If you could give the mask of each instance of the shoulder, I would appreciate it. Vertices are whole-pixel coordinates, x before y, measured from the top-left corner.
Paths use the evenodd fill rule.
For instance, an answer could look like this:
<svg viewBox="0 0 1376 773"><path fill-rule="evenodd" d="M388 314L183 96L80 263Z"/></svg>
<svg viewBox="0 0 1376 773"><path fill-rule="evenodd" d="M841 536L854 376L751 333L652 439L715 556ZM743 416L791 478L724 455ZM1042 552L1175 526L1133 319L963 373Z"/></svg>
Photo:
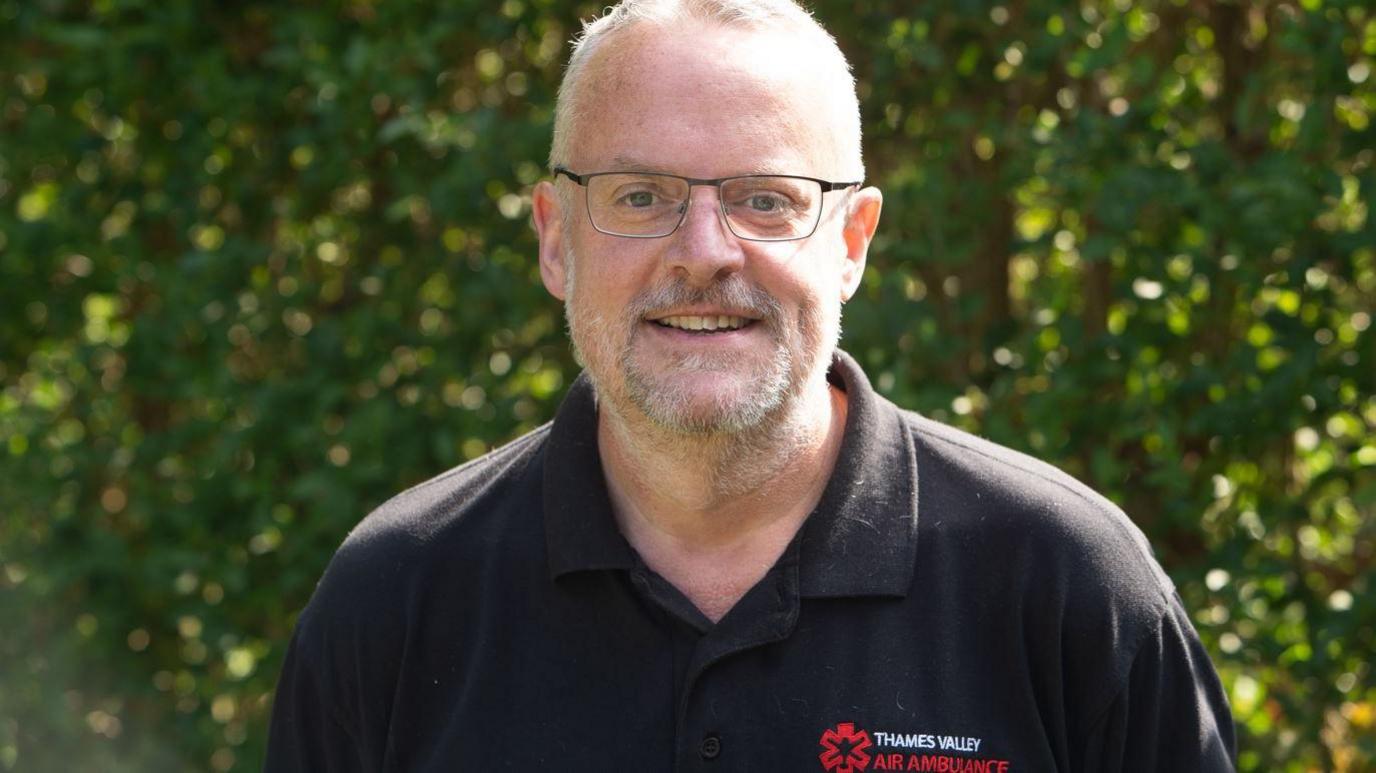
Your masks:
<svg viewBox="0 0 1376 773"><path fill-rule="evenodd" d="M540 475L549 428L548 424L489 453L399 493L368 514L349 533L327 567L302 618L301 624L328 627L371 616L401 615L409 598L413 599L439 572L450 574L472 564L502 538L533 538L539 530Z"/></svg>
<svg viewBox="0 0 1376 773"><path fill-rule="evenodd" d="M399 493L374 510L351 531L340 550L340 554L367 553L370 546L380 543L402 543L425 544L454 526L477 527L488 525L485 516L513 502L511 494L524 495L532 493L532 486L522 486L536 470L541 459L549 433L550 425L545 425L486 454Z"/></svg>
<svg viewBox="0 0 1376 773"><path fill-rule="evenodd" d="M1143 533L1119 507L1062 471L1026 455L915 414L904 413L916 450L919 485L919 551L939 568L930 577L961 578L966 602L991 617L1014 618L1018 640L1033 663L1073 665L1058 678L1089 707L1102 706L1123 686L1136 653L1159 631L1176 598L1173 584L1155 558Z"/></svg>
<svg viewBox="0 0 1376 773"><path fill-rule="evenodd" d="M1158 563L1144 534L1120 508L1076 479L1050 465L1019 452L910 412L903 412L918 458L919 544L938 549L935 561L980 561L1005 601L1014 601L1060 623L1066 632L1097 638L1107 634L1123 646L1158 625L1175 590L1171 580Z"/></svg>
<svg viewBox="0 0 1376 773"><path fill-rule="evenodd" d="M979 528L961 513L974 512L984 517L982 524L993 536L1002 531L1015 540L1033 542L1069 559L1080 559L1087 571L1101 570L1126 571L1166 596L1172 589L1169 578L1161 570L1143 533L1118 506L1060 469L1025 454L905 410L904 417L913 439L918 461L920 494L929 498L935 508L953 515L953 528Z"/></svg>
<svg viewBox="0 0 1376 773"><path fill-rule="evenodd" d="M487 581L513 563L506 556L527 556L543 544L539 518L540 478L548 427L540 428L497 450L404 491L374 510L353 529L331 560L296 625L281 679L291 692L273 712L288 717L299 711L314 711L320 703L332 707L367 759L380 759L387 738L378 730L388 728L392 694L408 660L409 649L438 609L449 619L462 619L491 587L503 585L501 580Z"/></svg>

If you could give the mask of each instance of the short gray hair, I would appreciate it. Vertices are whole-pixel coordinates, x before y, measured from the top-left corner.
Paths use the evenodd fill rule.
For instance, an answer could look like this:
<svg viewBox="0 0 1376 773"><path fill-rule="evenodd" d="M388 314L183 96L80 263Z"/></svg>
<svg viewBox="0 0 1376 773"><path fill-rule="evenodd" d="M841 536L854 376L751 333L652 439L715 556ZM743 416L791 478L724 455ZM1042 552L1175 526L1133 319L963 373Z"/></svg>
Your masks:
<svg viewBox="0 0 1376 773"><path fill-rule="evenodd" d="M643 23L666 27L687 21L710 21L724 26L766 30L780 30L798 33L813 42L821 57L833 59L841 82L847 85L843 97L847 102L846 115L840 122L842 144L852 145L841 152L842 162L856 179L864 179L859 108L849 64L833 37L804 9L792 0L623 0L599 17L584 23L583 33L573 40L573 49L556 100L553 137L549 160L551 166L569 164L575 122L580 118L580 100L584 98L583 82L589 63L616 33Z"/></svg>

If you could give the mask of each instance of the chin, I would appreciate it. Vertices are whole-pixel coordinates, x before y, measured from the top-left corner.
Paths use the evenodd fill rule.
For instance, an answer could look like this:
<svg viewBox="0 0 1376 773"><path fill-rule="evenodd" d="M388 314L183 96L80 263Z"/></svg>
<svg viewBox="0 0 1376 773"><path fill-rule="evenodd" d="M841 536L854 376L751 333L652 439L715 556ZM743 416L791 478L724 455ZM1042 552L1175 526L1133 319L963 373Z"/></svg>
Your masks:
<svg viewBox="0 0 1376 773"><path fill-rule="evenodd" d="M630 362L623 363L622 373L629 402L654 424L668 430L685 434L733 434L753 429L766 423L787 402L794 388L785 357L774 361L757 362L752 373L743 368L719 369L672 368L645 370Z"/></svg>
<svg viewBox="0 0 1376 773"><path fill-rule="evenodd" d="M752 430L766 423L784 402L779 394L759 394L737 399L706 399L701 395L682 395L658 393L646 395L633 393L631 398L640 411L652 422L663 429L690 435L735 434Z"/></svg>

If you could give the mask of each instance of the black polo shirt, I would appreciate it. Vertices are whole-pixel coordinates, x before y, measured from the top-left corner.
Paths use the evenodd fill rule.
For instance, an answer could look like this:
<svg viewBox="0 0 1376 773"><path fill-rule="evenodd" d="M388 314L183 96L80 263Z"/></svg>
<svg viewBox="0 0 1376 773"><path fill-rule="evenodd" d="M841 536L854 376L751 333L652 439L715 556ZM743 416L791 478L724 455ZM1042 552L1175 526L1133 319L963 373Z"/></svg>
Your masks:
<svg viewBox="0 0 1376 773"><path fill-rule="evenodd" d="M576 381L553 423L396 497L370 515L346 538L299 621L278 688L266 764L269 771L873 771L1230 770L1234 731L1223 691L1174 591L1140 533L1118 509L1071 478L1037 461L900 409L877 395L852 359L838 353L830 375L849 395L848 419L838 463L819 504L775 566L715 625L639 559L615 526L597 449L596 401L586 377Z"/></svg>

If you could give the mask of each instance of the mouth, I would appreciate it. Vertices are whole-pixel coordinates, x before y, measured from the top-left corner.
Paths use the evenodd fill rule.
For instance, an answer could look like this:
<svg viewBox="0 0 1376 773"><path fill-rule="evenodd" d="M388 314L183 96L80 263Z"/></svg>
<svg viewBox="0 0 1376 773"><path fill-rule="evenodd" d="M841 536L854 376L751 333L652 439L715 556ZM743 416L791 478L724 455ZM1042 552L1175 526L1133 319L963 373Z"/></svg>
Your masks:
<svg viewBox="0 0 1376 773"><path fill-rule="evenodd" d="M655 325L664 328L684 331L701 334L708 334L728 332L742 329L751 326L757 321L746 317L730 315L674 315L648 320Z"/></svg>

